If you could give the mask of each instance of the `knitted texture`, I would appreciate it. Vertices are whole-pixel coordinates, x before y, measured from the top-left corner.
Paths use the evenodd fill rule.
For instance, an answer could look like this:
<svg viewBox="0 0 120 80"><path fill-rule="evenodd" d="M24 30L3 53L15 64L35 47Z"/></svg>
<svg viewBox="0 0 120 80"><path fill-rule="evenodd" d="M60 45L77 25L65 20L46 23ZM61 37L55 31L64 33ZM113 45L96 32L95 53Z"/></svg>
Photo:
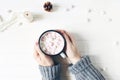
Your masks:
<svg viewBox="0 0 120 80"><path fill-rule="evenodd" d="M81 58L80 61L78 61L75 65L71 65L69 68L69 69L72 73L73 74L75 75L76 79L77 80L105 80L105 79L102 75L92 64L89 57L87 56L85 56Z"/></svg>
<svg viewBox="0 0 120 80"><path fill-rule="evenodd" d="M43 77L43 80L60 80L60 64L53 66L43 66L39 65L39 68L41 73Z"/></svg>
<svg viewBox="0 0 120 80"><path fill-rule="evenodd" d="M72 73L73 74L74 74L76 78L76 80L105 80L105 79L101 73L93 66L88 56L85 56L81 58L76 64L69 66L70 73L71 71ZM57 65L49 67L51 66L43 67L45 66L39 66L40 71L43 76L43 80L60 80L60 64Z"/></svg>

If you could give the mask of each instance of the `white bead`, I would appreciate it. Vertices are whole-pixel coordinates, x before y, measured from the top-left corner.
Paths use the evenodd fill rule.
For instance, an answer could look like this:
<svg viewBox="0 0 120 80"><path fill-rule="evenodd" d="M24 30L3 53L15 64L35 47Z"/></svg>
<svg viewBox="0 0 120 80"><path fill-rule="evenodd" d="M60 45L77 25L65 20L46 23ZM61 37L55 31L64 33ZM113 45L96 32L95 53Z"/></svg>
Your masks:
<svg viewBox="0 0 120 80"><path fill-rule="evenodd" d="M30 22L34 21L33 20L33 16L31 12L29 11L25 11L24 14L23 14L26 19Z"/></svg>

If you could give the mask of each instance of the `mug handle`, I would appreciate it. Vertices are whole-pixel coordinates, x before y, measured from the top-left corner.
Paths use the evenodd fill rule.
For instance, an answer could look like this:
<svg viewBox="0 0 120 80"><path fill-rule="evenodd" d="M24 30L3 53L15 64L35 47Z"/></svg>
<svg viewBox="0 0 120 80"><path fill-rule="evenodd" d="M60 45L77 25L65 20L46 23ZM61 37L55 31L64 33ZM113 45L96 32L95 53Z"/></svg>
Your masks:
<svg viewBox="0 0 120 80"><path fill-rule="evenodd" d="M60 52L60 56L63 58L66 58L67 57L63 51L61 54Z"/></svg>

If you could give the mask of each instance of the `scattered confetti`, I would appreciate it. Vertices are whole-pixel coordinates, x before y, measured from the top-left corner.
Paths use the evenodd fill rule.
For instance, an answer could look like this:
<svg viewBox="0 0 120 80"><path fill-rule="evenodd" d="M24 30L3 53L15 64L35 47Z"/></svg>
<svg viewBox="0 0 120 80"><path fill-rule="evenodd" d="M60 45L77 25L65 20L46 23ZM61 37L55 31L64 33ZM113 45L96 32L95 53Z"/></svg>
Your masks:
<svg viewBox="0 0 120 80"><path fill-rule="evenodd" d="M104 71L103 68L100 68L100 71Z"/></svg>
<svg viewBox="0 0 120 80"><path fill-rule="evenodd" d="M12 10L8 10L8 13L12 13Z"/></svg>
<svg viewBox="0 0 120 80"><path fill-rule="evenodd" d="M106 15L108 13L105 11L103 11L103 15Z"/></svg>
<svg viewBox="0 0 120 80"><path fill-rule="evenodd" d="M119 41L116 41L115 45L116 43L117 47L119 45Z"/></svg>
<svg viewBox="0 0 120 80"><path fill-rule="evenodd" d="M71 9L75 8L75 5L71 5L71 7L66 9L66 11L70 11Z"/></svg>
<svg viewBox="0 0 120 80"><path fill-rule="evenodd" d="M89 22L91 22L91 19L89 18L86 20Z"/></svg>
<svg viewBox="0 0 120 80"><path fill-rule="evenodd" d="M104 68L100 68L101 71L106 71L107 69L105 66Z"/></svg>
<svg viewBox="0 0 120 80"><path fill-rule="evenodd" d="M91 13L93 11L90 9L89 8L88 13Z"/></svg>
<svg viewBox="0 0 120 80"><path fill-rule="evenodd" d="M75 5L72 5L71 8L75 8Z"/></svg>
<svg viewBox="0 0 120 80"><path fill-rule="evenodd" d="M24 24L21 22L20 21L19 26L22 26Z"/></svg>
<svg viewBox="0 0 120 80"><path fill-rule="evenodd" d="M66 11L70 11L69 7L68 9L67 7Z"/></svg>
<svg viewBox="0 0 120 80"><path fill-rule="evenodd" d="M109 18L109 22L112 22L112 18Z"/></svg>

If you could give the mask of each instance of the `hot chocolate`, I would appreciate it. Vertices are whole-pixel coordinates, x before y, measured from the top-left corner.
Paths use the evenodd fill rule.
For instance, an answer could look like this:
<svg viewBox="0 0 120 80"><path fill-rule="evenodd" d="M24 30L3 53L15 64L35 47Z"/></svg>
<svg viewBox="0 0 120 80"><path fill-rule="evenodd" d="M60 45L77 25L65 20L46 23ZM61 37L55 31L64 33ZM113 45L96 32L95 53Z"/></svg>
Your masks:
<svg viewBox="0 0 120 80"><path fill-rule="evenodd" d="M41 43L39 43L41 48L43 52L49 55L56 55L62 51L65 45L64 41L65 43L63 36L57 32L53 31L49 31L45 33L41 36L41 37L39 42Z"/></svg>

